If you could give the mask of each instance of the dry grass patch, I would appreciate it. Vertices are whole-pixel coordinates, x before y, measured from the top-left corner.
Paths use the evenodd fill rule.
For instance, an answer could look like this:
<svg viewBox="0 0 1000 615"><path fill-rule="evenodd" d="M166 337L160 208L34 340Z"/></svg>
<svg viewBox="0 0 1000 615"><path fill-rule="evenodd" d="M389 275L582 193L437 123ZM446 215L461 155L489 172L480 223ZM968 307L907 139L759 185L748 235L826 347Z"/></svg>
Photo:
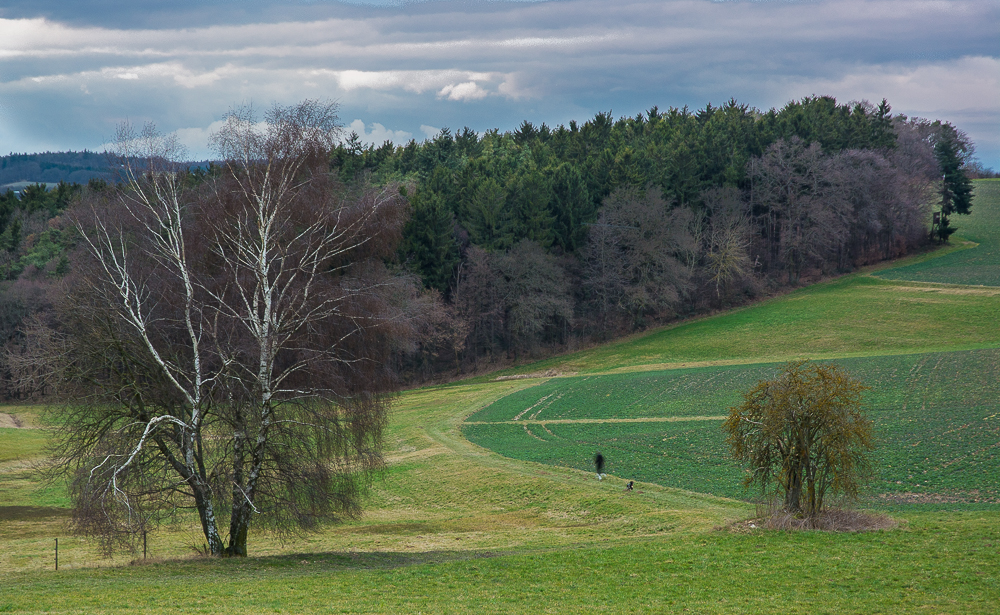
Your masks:
<svg viewBox="0 0 1000 615"><path fill-rule="evenodd" d="M788 512L779 512L763 520L764 525L767 529L784 530L816 530L834 532L867 532L893 529L899 525L898 521L885 514L846 509L829 509L814 517L800 518Z"/></svg>
<svg viewBox="0 0 1000 615"><path fill-rule="evenodd" d="M903 285L889 286L881 287L884 291L897 293L912 292L937 293L944 295L965 295L994 297L1000 295L1000 287L992 286L983 286L953 285L941 283L925 283L913 282Z"/></svg>
<svg viewBox="0 0 1000 615"><path fill-rule="evenodd" d="M576 372L572 372L566 373L558 371L554 369L550 369L542 371L525 374L502 375L497 377L492 381L496 382L513 380L530 379L543 378L562 377L576 375Z"/></svg>
<svg viewBox="0 0 1000 615"><path fill-rule="evenodd" d="M10 428L17 429L25 427L24 423L16 416L6 413L0 413L0 428Z"/></svg>
<svg viewBox="0 0 1000 615"><path fill-rule="evenodd" d="M879 501L893 505L908 504L942 504L965 503L996 503L1000 501L995 497L980 493L977 489L969 492L953 493L949 494L945 493L912 492L890 493L883 493L878 496Z"/></svg>

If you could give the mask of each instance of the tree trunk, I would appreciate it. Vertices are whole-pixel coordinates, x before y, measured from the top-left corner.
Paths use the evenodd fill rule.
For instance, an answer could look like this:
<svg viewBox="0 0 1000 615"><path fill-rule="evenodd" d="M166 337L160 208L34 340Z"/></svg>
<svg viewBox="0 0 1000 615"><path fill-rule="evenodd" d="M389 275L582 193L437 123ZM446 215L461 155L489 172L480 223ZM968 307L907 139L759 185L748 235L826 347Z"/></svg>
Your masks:
<svg viewBox="0 0 1000 615"><path fill-rule="evenodd" d="M199 484L193 485L196 505L206 541L207 549L208 553L215 556L223 555L224 550L224 545L218 531L218 526L210 489L207 485Z"/></svg>
<svg viewBox="0 0 1000 615"><path fill-rule="evenodd" d="M811 479L807 480L806 503L805 514L810 517L815 517L819 512L819 508L816 501L816 496L815 481Z"/></svg>
<svg viewBox="0 0 1000 615"><path fill-rule="evenodd" d="M789 479L785 499L785 509L791 513L797 513L801 512L801 500L802 490L801 475L797 472L793 472Z"/></svg>
<svg viewBox="0 0 1000 615"><path fill-rule="evenodd" d="M234 506L231 518L230 527L230 540L229 545L225 550L224 555L228 557L245 557L248 555L247 548L247 539L251 512L249 504L245 502L242 505Z"/></svg>

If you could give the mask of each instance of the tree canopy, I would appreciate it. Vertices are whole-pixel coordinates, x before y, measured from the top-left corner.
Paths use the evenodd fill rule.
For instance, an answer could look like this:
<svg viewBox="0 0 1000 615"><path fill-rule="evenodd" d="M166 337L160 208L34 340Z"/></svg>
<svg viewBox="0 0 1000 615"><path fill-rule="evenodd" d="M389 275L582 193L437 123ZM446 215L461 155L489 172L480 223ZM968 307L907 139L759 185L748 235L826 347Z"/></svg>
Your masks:
<svg viewBox="0 0 1000 615"><path fill-rule="evenodd" d="M781 492L785 511L813 518L822 512L828 491L854 498L871 474L870 454L874 447L872 424L861 409L862 395L867 388L839 367L802 361L788 364L776 378L759 382L754 388L744 394L742 404L731 408L723 426L732 455L746 466L745 486L758 485L764 494Z"/></svg>

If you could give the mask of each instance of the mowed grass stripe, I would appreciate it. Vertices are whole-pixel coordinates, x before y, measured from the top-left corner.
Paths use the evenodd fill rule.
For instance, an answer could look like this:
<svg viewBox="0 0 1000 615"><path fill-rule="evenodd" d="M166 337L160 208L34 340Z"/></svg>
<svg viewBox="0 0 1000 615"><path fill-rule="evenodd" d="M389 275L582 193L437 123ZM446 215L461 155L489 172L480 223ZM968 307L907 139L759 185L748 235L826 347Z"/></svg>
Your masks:
<svg viewBox="0 0 1000 615"><path fill-rule="evenodd" d="M650 417L619 419L553 419L549 420L535 419L528 419L486 422L480 421L465 421L462 425L507 425L526 424L530 425L587 424L643 423L674 422L699 421L711 421L724 420L727 416L719 415L717 416L686 416L664 417Z"/></svg>

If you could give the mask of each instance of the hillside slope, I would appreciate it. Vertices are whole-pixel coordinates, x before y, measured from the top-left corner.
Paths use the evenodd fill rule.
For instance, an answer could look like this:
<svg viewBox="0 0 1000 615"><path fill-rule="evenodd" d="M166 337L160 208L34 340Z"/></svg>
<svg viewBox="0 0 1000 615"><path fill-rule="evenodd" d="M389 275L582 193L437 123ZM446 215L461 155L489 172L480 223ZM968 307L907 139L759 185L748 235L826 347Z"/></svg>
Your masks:
<svg viewBox="0 0 1000 615"><path fill-rule="evenodd" d="M195 524L165 528L149 536L150 563L136 555L103 561L92 542L66 534L64 489L39 485L30 464L44 455L39 437L25 438L25 428L0 428L0 450L18 451L0 461L0 567L4 580L0 610L19 612L159 613L163 612L432 613L656 613L682 611L705 613L869 613L888 612L993 613L1000 598L1000 510L995 502L974 500L906 503L920 484L999 474L986 458L997 456L996 411L952 425L956 410L985 411L997 396L998 341L987 325L996 321L997 289L882 280L859 274L742 310L525 368L527 374L554 366L590 373L511 380L466 382L405 392L397 402L386 432L387 471L372 487L364 517L287 543L254 534L249 560L215 560L190 556L199 545ZM730 523L754 515L751 503L704 494L718 479L734 479L710 463L712 449L696 430L712 428L715 410L779 361L795 356L836 357L879 384L873 401L896 421L880 437L904 438L881 454L884 467L913 462L909 449L924 451L925 464L900 476L899 499L883 503L903 522L899 529L871 534L784 533ZM650 477L625 493L620 456L610 456L612 477L598 482L587 466L595 442L584 433L618 418L623 433L655 410L663 420L635 436L632 456L670 443L667 457L687 463L687 483L676 482L681 473ZM540 449L517 445L513 437L554 441L546 429L579 448L572 461L532 456ZM510 448L499 454L463 438L463 429L484 428L491 448L513 431ZM4 413L34 425L33 408L8 408ZM60 537L60 572L51 570L54 537ZM925 320L925 335L910 330ZM703 367L683 367L684 361L700 361Z"/></svg>

